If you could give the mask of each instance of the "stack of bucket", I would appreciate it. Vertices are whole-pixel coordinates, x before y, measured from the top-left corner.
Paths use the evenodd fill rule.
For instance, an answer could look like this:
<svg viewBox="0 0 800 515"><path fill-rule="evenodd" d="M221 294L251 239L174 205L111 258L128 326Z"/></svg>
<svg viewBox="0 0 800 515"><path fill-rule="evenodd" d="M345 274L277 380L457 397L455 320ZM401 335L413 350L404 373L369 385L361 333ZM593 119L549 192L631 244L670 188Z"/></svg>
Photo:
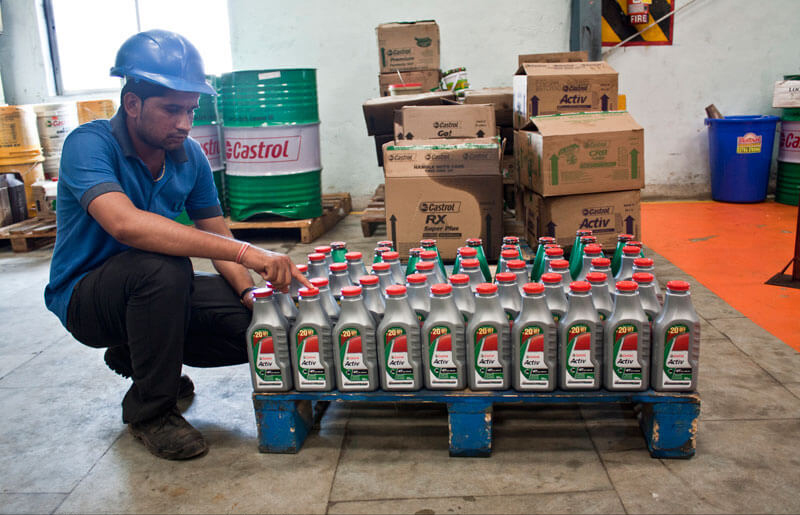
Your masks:
<svg viewBox="0 0 800 515"><path fill-rule="evenodd" d="M321 165L319 139L319 120L315 69L285 69L238 71L222 75L218 105L222 118L226 160L225 181L231 220L244 220L260 214L276 215L296 219L312 218L322 215L321 192Z"/></svg>
<svg viewBox="0 0 800 515"><path fill-rule="evenodd" d="M199 143L210 164L219 197L220 205L227 214L227 207L224 180L224 164L221 152L221 144L216 97L209 95L201 94L198 103L198 107L195 111L193 126L189 135ZM208 76L207 80L218 93L219 91L219 78L215 76Z"/></svg>
<svg viewBox="0 0 800 515"><path fill-rule="evenodd" d="M784 108L782 114L780 141L778 157L776 195L776 201L780 203L797 206L800 201L800 108ZM786 75L783 80L800 80L800 75Z"/></svg>
<svg viewBox="0 0 800 515"><path fill-rule="evenodd" d="M75 102L42 104L34 107L37 117L37 123L40 140L45 159L43 164L45 176L49 179L57 178L58 174L62 147L67 135L79 125L77 108Z"/></svg>
<svg viewBox="0 0 800 515"><path fill-rule="evenodd" d="M116 106L114 101L110 99L100 99L96 100L77 101L78 124L81 125L97 119L109 119L114 116L116 110Z"/></svg>
<svg viewBox="0 0 800 515"><path fill-rule="evenodd" d="M33 183L44 178L42 163L44 159L36 126L36 115L31 106L0 106L0 173L16 175L24 184L28 216L35 217L37 213L31 187Z"/></svg>

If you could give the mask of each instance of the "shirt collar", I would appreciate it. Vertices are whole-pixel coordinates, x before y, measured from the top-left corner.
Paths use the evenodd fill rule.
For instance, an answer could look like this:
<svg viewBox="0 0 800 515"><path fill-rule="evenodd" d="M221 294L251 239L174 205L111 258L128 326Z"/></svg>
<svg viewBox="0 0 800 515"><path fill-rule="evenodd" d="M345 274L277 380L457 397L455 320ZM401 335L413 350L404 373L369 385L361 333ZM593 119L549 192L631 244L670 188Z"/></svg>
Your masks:
<svg viewBox="0 0 800 515"><path fill-rule="evenodd" d="M126 157L139 157L131 141L124 114L122 112L122 106L110 120L112 134L121 146L123 153ZM189 160L183 145L177 149L166 152L172 161L176 163L182 163Z"/></svg>

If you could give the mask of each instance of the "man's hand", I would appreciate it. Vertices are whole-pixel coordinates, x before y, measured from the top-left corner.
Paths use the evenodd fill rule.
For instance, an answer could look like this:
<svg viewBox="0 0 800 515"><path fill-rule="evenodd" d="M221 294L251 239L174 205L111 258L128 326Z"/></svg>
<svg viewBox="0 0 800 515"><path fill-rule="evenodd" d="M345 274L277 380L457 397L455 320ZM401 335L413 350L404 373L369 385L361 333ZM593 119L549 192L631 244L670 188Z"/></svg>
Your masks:
<svg viewBox="0 0 800 515"><path fill-rule="evenodd" d="M292 278L296 279L302 284L307 287L313 286L297 268L287 255L259 248L251 245L246 249L240 263L247 268L253 270L257 273L266 281L270 282L276 290L283 292L288 291Z"/></svg>

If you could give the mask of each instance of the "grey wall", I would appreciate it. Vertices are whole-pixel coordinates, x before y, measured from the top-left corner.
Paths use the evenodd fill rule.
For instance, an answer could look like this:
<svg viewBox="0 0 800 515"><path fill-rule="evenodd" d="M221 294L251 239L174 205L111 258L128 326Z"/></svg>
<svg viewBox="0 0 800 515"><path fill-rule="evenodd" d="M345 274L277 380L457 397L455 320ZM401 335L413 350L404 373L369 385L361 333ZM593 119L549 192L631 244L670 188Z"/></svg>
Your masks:
<svg viewBox="0 0 800 515"><path fill-rule="evenodd" d="M54 93L46 30L41 2L34 0L4 0L2 6L3 32L0 36L0 68L2 72L3 89L6 101L13 104L41 103L51 97Z"/></svg>

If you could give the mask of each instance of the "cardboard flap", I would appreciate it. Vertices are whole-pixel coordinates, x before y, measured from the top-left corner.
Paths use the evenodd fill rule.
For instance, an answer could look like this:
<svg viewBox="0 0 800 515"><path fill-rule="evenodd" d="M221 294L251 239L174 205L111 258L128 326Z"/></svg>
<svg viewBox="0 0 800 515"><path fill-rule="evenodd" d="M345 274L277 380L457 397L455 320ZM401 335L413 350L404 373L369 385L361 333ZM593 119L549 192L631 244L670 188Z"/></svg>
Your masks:
<svg viewBox="0 0 800 515"><path fill-rule="evenodd" d="M536 54L528 54L518 55L518 66L520 67L525 63L567 62L584 62L589 61L587 51L573 51L569 52L544 53Z"/></svg>
<svg viewBox="0 0 800 515"><path fill-rule="evenodd" d="M520 66L515 75L539 76L560 75L567 73L573 75L594 75L604 73L617 75L617 71L604 61L590 61L588 62L541 63L524 63Z"/></svg>
<svg viewBox="0 0 800 515"><path fill-rule="evenodd" d="M532 117L522 130L540 133L544 136L556 135L587 134L641 130L642 128L627 111L613 111L611 112L585 113L550 115L546 116Z"/></svg>
<svg viewBox="0 0 800 515"><path fill-rule="evenodd" d="M385 173L386 177L414 177L437 176L457 177L462 176L500 176L501 145L498 137L493 138L472 138L456 139L406 140L386 143L383 148Z"/></svg>

